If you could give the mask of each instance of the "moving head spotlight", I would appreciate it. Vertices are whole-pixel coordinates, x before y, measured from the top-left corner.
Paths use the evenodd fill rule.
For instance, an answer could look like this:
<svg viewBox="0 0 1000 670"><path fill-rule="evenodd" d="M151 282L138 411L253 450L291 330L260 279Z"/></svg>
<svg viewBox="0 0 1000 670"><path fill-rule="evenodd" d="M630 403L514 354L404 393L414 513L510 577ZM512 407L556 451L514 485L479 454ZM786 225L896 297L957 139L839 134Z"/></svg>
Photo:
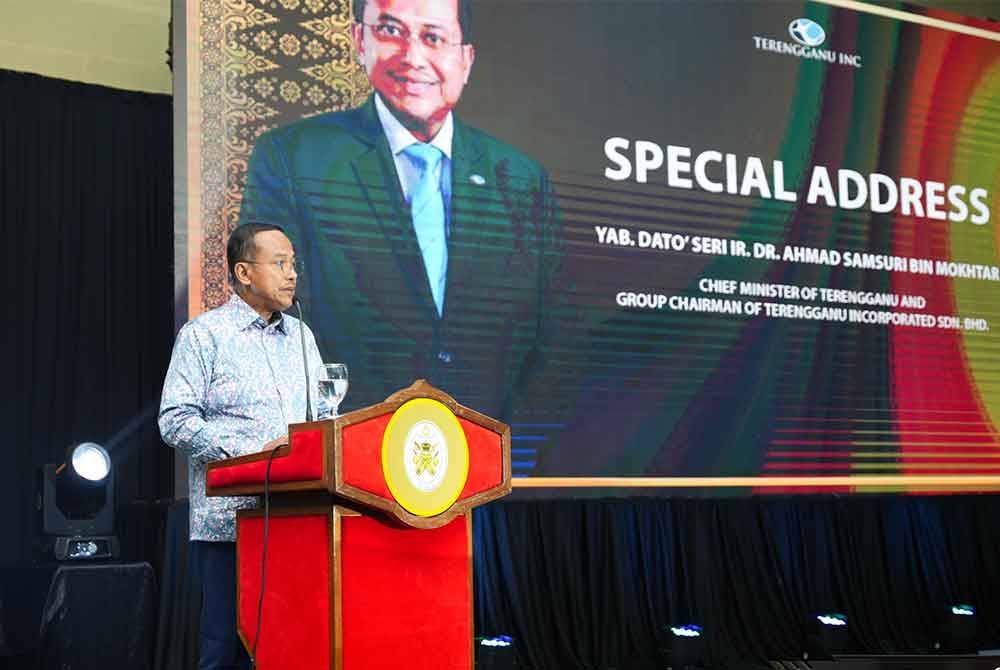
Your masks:
<svg viewBox="0 0 1000 670"><path fill-rule="evenodd" d="M43 532L57 560L90 560L117 557L119 552L118 542L114 534L114 477L110 454L101 446L91 441L69 446L64 461L60 464L48 464L43 467L41 505Z"/></svg>

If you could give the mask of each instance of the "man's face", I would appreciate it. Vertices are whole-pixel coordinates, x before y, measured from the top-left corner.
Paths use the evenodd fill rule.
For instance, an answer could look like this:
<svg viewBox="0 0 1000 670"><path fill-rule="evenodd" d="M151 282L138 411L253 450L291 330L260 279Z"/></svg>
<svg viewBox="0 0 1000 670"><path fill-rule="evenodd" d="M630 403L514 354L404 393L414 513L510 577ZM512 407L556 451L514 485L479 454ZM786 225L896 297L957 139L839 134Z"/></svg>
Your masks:
<svg viewBox="0 0 1000 670"><path fill-rule="evenodd" d="M295 255L291 242L284 234L278 231L265 231L257 233L254 237L256 251L253 258L236 264L235 271L237 279L243 288L241 295L248 304L267 319L275 312L286 310L291 306L294 298L297 281L297 276L294 266Z"/></svg>
<svg viewBox="0 0 1000 670"><path fill-rule="evenodd" d="M474 58L474 49L470 44L462 44L462 35L458 17L458 0L367 0L362 24L354 24L352 32L362 62L372 85L400 121L421 141L428 141L437 133L451 109L457 104L468 78Z"/></svg>

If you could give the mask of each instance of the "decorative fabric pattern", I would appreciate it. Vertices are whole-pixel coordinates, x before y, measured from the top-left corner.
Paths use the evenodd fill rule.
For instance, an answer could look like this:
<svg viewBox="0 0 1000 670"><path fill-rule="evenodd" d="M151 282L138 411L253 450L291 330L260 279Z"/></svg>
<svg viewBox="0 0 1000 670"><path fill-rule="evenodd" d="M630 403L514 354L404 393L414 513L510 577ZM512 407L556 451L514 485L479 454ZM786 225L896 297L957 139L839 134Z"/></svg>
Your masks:
<svg viewBox="0 0 1000 670"><path fill-rule="evenodd" d="M304 117L356 107L368 97L371 91L364 69L356 62L350 34L351 0L195 0L200 25L197 37L199 66L196 81L190 82L189 112L202 128L189 152L198 157L195 174L187 175L201 186L200 199L196 206L202 230L200 276L200 304L203 311L224 303L229 294L224 248L230 232L237 224L249 157L255 140L267 130Z"/></svg>

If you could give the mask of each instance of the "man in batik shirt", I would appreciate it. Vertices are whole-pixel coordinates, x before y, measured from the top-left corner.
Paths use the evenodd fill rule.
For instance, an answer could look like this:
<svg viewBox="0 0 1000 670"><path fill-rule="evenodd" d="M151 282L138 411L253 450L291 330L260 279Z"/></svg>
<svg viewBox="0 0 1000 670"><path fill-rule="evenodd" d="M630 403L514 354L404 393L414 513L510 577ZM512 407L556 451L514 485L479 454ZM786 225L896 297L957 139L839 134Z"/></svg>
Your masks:
<svg viewBox="0 0 1000 670"><path fill-rule="evenodd" d="M311 370L322 363L312 332L297 319L281 314L293 304L298 275L293 246L279 226L252 223L236 228L227 245L227 262L234 293L227 303L188 322L178 334L164 385L158 421L164 441L189 457L190 532L192 559L199 565L203 586L203 602L200 626L200 670L248 667L248 658L240 644L235 625L235 510L254 506L255 498L205 498L205 465L214 460L256 452L286 435L288 424L305 421L307 393L299 328L305 328L306 349Z"/></svg>

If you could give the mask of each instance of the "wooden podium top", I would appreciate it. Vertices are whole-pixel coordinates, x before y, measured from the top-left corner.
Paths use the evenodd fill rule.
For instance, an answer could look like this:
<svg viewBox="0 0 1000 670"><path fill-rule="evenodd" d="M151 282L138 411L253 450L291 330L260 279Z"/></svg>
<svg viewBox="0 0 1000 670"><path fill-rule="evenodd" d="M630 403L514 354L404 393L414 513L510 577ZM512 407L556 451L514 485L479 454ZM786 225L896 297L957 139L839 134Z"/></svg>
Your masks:
<svg viewBox="0 0 1000 670"><path fill-rule="evenodd" d="M329 420L289 425L289 444L278 449L271 465L269 490L283 496L320 492L385 512L415 528L437 528L473 508L508 494L511 489L510 426L466 407L424 381L420 380L388 397L384 402ZM210 463L207 469L206 491L209 496L262 495L270 451Z"/></svg>

